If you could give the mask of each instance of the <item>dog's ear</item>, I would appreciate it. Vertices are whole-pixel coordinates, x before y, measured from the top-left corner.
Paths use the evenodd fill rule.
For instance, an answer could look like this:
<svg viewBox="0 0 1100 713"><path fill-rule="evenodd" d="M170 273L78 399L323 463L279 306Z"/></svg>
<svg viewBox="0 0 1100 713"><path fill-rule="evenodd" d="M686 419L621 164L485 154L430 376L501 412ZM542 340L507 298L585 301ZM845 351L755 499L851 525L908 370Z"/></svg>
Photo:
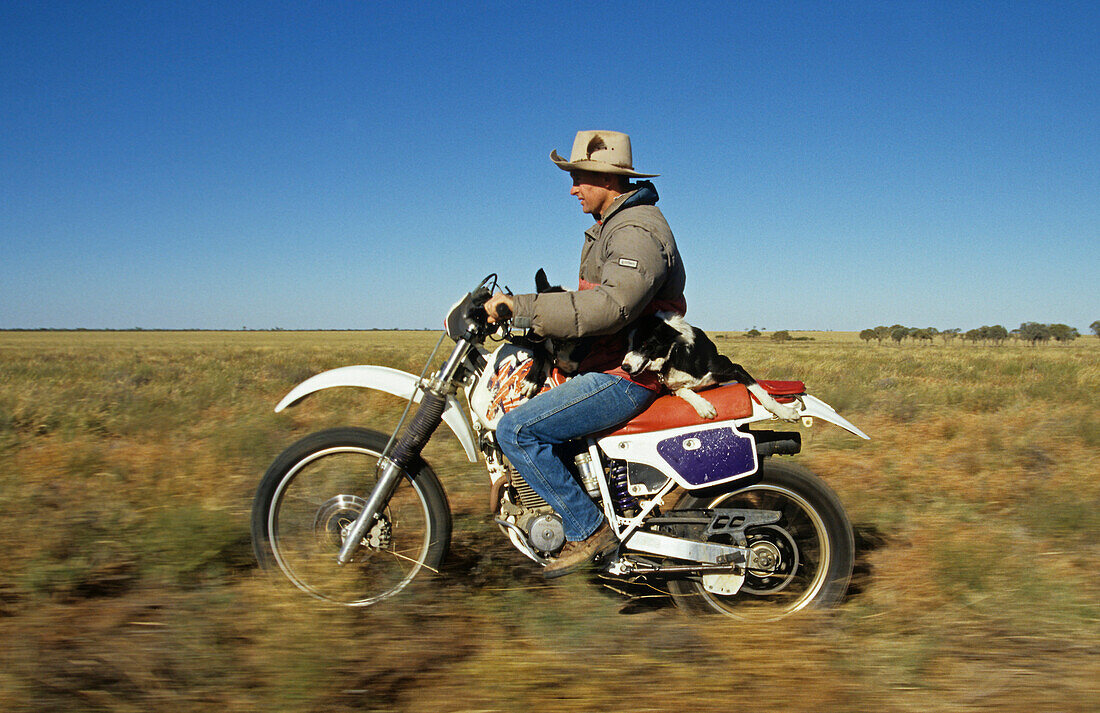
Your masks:
<svg viewBox="0 0 1100 713"><path fill-rule="evenodd" d="M677 341L671 344L666 357L669 363L682 366L684 363L682 356L686 349L686 348L682 343Z"/></svg>
<svg viewBox="0 0 1100 713"><path fill-rule="evenodd" d="M641 343L633 349L650 359L663 359L668 357L680 334L677 330L661 320L652 317L653 323L649 325L650 329Z"/></svg>
<svg viewBox="0 0 1100 713"><path fill-rule="evenodd" d="M652 316L643 316L635 322L628 335L628 346L631 350L648 355L653 352L654 345L658 342L659 336L658 331L661 323Z"/></svg>
<svg viewBox="0 0 1100 713"><path fill-rule="evenodd" d="M678 329L667 322L662 320L657 328L656 333L662 342L670 344L675 344L684 341L684 336Z"/></svg>
<svg viewBox="0 0 1100 713"><path fill-rule="evenodd" d="M545 272L542 268L539 268L535 276L536 293L543 293L549 290L551 286Z"/></svg>

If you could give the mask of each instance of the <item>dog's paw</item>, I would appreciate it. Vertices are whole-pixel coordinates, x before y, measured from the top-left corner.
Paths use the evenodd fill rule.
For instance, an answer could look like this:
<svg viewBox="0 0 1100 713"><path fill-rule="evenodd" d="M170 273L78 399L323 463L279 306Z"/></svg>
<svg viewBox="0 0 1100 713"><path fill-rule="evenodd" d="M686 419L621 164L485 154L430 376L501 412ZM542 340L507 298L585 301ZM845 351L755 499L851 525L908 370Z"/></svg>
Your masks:
<svg viewBox="0 0 1100 713"><path fill-rule="evenodd" d="M797 421L800 417L799 411L794 407L782 404L776 403L768 409L783 421Z"/></svg>
<svg viewBox="0 0 1100 713"><path fill-rule="evenodd" d="M558 357L555 362L555 366L562 372L568 375L573 375L579 370L579 363L565 358Z"/></svg>
<svg viewBox="0 0 1100 713"><path fill-rule="evenodd" d="M516 390L525 398L528 399L532 398L540 392L542 385L526 378L521 381Z"/></svg>
<svg viewBox="0 0 1100 713"><path fill-rule="evenodd" d="M717 411L713 404L693 391L687 388L682 388L675 391L676 395L689 403L694 409L700 418L710 420L716 418Z"/></svg>
<svg viewBox="0 0 1100 713"><path fill-rule="evenodd" d="M717 410L708 402L704 402L704 405L695 404L695 409L697 413L701 418L709 420L715 419L717 416Z"/></svg>

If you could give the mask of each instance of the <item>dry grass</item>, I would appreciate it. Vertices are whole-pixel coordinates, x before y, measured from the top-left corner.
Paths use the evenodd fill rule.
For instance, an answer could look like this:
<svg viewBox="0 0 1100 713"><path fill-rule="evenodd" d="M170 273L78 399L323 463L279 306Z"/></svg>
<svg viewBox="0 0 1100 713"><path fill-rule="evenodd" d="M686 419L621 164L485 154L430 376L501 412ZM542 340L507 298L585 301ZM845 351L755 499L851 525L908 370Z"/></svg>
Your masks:
<svg viewBox="0 0 1100 713"><path fill-rule="evenodd" d="M719 333L717 344L760 377L801 379L873 436L867 444L826 425L812 429L800 460L826 478L850 510L860 545L857 579L840 610L764 626L680 615L659 598L631 602L579 576L546 585L485 517L485 477L446 436L431 445L429 459L445 483L457 518L450 560L443 577L369 612L319 606L272 584L254 570L246 524L252 492L269 460L301 434L336 424L387 426L401 412L399 400L367 392L325 393L279 416L270 409L292 385L319 370L352 363L380 363L416 372L438 336L431 333L0 333L0 711L125 711L560 710L726 708L845 711L1095 710L1100 694L1100 410L1100 347L1092 340L1050 347L869 346L844 333L814 333L814 340L778 344Z"/></svg>

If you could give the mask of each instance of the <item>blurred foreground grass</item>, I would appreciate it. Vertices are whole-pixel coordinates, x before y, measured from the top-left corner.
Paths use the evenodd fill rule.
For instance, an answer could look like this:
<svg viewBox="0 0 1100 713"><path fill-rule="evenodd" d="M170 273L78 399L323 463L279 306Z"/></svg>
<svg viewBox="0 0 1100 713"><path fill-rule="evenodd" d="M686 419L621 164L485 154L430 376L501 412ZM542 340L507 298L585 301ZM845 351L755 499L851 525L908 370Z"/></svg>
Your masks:
<svg viewBox="0 0 1100 713"><path fill-rule="evenodd" d="M354 390L327 391L278 416L271 408L292 386L321 369L372 362L418 373L437 336L431 333L6 333L0 339L0 711L245 711L436 710L440 711L733 709L841 711L1097 710L1100 697L1100 349L1093 339L1065 347L869 346L846 335L817 334L814 341L776 344L716 334L717 345L762 378L798 378L874 437L868 444L826 424L808 431L802 461L837 489L855 524L860 552L850 597L838 611L766 625L682 616L659 596L631 601L579 575L547 585L487 519L485 472L467 461L449 432L441 431L427 455L448 491L457 522L444 576L379 607L357 612L327 607L278 586L255 572L248 536L250 497L268 463L297 437L324 427L349 424L388 428L403 405L389 396Z"/></svg>

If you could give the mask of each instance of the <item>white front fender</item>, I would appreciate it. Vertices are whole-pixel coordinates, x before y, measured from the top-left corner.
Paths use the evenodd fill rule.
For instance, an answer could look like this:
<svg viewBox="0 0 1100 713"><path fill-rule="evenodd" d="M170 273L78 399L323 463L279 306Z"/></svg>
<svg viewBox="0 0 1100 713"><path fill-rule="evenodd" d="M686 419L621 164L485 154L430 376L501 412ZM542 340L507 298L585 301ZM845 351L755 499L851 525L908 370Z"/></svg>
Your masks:
<svg viewBox="0 0 1100 713"><path fill-rule="evenodd" d="M276 414L307 396L320 390L337 387L359 387L379 390L418 403L421 398L421 391L417 388L418 378L410 373L386 367L370 365L356 365L343 367L323 372L312 377L297 386L283 398L275 408ZM461 443L469 460L475 463L479 460L475 436L458 400L450 394L443 416L444 421L449 426Z"/></svg>

